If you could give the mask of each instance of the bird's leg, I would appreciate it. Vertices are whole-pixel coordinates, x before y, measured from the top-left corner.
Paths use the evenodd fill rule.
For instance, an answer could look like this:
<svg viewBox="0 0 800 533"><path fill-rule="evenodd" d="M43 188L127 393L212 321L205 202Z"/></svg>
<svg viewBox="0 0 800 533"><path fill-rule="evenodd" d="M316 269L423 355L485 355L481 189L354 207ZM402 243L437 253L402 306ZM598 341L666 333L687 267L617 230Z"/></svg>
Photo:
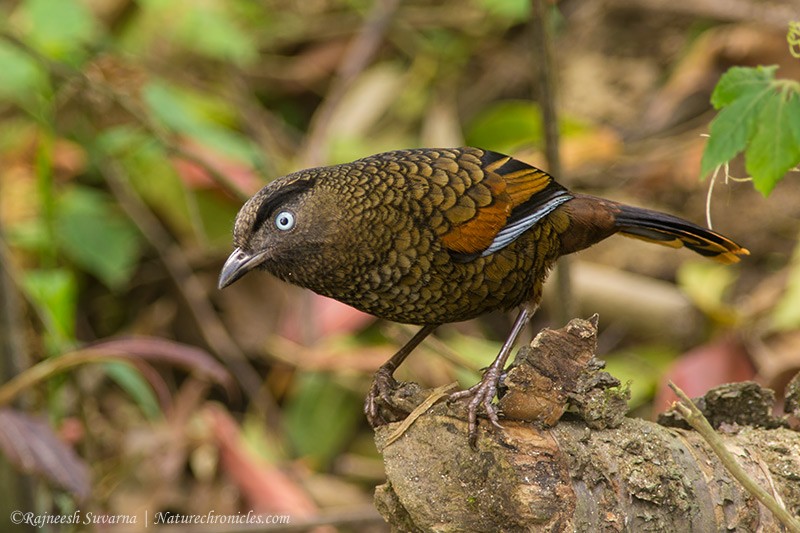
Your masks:
<svg viewBox="0 0 800 533"><path fill-rule="evenodd" d="M498 427L500 426L496 410L492 403L497 391L501 374L504 368L518 337L537 309L538 305L524 306L516 319L511 331L498 354L479 382L467 390L454 393L450 396L451 400L466 398L471 398L468 407L468 426L470 443L474 445L477 435L477 412L480 406L483 406L491 423Z"/></svg>
<svg viewBox="0 0 800 533"><path fill-rule="evenodd" d="M391 405L390 395L396 383L393 377L394 372L417 346L438 327L438 324L430 324L424 326L384 364L377 371L365 401L364 411L369 423L373 428L384 423L379 415L377 403L378 398Z"/></svg>

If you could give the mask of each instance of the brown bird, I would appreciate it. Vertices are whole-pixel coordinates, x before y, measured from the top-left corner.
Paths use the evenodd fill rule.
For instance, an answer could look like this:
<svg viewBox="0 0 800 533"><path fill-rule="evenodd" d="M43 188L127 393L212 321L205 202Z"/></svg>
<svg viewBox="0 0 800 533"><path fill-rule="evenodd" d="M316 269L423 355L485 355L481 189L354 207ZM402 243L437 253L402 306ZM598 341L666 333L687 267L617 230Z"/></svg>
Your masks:
<svg viewBox="0 0 800 533"><path fill-rule="evenodd" d="M388 403L394 372L411 351L440 324L470 319L494 310L523 306L499 354L478 384L451 397L469 399L470 438L475 439L477 410L482 405L492 423L499 425L493 402L502 370L517 338L537 308L549 270L560 256L582 250L616 233L676 248L682 246L724 263L734 263L749 252L726 237L674 216L568 191L544 171L505 155L476 148L395 150L340 165L303 170L274 180L245 203L234 222L234 249L220 273L219 288L226 287L256 267L267 271L282 279L384 319L423 326L415 336L378 370L364 407L371 424L379 424L376 401L379 397Z"/></svg>

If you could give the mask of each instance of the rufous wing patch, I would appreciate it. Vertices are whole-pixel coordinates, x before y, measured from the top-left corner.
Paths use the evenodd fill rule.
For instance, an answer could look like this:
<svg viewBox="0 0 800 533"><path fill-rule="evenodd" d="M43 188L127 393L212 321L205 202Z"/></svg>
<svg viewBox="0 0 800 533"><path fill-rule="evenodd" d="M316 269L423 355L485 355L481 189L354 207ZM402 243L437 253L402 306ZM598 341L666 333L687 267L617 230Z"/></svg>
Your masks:
<svg viewBox="0 0 800 533"><path fill-rule="evenodd" d="M506 185L504 180L498 175L494 173L486 173L479 184L491 192L492 202L487 205L476 207L474 216L468 220L454 226L441 237L443 245L452 252L464 254L475 254L481 252L490 246L498 232L504 227L513 207L509 195L505 192Z"/></svg>
<svg viewBox="0 0 800 533"><path fill-rule="evenodd" d="M485 152L482 162L483 176L476 186L482 186L491 191L492 202L476 209L474 217L454 225L442 238L443 245L453 252L466 255L492 252L507 245L570 196L547 173L513 158L492 152Z"/></svg>
<svg viewBox="0 0 800 533"><path fill-rule="evenodd" d="M510 222L511 213L515 208L520 207L515 213L526 215L526 204L530 204L531 211L535 211L541 202L548 199L535 196L547 188L553 182L553 178L545 172L508 156L487 151L483 158L483 179L474 186L486 187L491 192L492 200L490 204L477 208L473 217L453 226L442 238L442 243L453 252L464 254L476 254L486 251L494 242L498 235Z"/></svg>

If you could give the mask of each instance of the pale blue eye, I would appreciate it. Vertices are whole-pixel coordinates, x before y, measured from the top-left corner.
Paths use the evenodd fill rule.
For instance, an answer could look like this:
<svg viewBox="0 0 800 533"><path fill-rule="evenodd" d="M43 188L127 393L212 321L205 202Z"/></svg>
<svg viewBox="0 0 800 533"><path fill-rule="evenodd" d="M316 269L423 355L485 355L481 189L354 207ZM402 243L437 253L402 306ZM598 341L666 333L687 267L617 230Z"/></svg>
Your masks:
<svg viewBox="0 0 800 533"><path fill-rule="evenodd" d="M276 215L275 220L275 225L278 229L283 231L287 231L293 228L295 224L295 218L294 214L288 211L282 211Z"/></svg>

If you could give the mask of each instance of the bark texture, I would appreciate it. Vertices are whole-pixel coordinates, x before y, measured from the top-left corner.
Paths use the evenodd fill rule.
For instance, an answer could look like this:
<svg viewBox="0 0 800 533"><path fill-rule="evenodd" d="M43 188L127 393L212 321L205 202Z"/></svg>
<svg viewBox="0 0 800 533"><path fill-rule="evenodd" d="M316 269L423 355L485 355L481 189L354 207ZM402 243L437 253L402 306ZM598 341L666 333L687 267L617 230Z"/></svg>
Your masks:
<svg viewBox="0 0 800 533"><path fill-rule="evenodd" d="M500 404L518 420L504 419L501 431L482 421L475 449L468 446L465 408L442 401L403 428L396 422L376 429L376 441L384 459L388 482L376 489L376 505L395 531L678 531L682 532L737 531L784 531L774 517L731 477L699 435L689 430L624 417L627 390L601 369L602 365L593 357L596 321L574 320L562 330L542 332L529 347L523 348L505 382L508 388ZM742 394L731 388L710 392L704 404L715 406L714 420L730 450L752 476L794 514L800 514L800 433L787 428L785 420L764 413L764 392L747 383ZM402 384L396 392L395 404L409 412L428 396L414 384ZM751 417L740 411L751 408L759 412ZM762 427L740 425L743 419ZM728 420L721 414L730 409ZM393 441L400 429L405 432Z"/></svg>

